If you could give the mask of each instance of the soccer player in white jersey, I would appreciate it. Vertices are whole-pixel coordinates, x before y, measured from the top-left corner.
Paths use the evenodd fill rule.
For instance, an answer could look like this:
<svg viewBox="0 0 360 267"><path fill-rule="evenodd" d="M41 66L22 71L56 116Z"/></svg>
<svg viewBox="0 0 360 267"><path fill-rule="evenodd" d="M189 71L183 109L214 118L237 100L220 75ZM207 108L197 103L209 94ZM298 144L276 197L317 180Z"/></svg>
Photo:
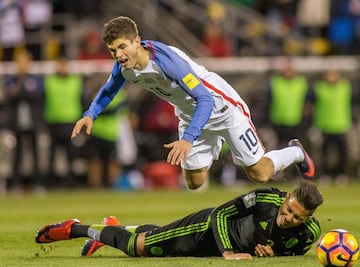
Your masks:
<svg viewBox="0 0 360 267"><path fill-rule="evenodd" d="M154 40L141 40L136 23L128 17L121 16L111 20L104 25L103 38L115 62L109 78L106 83L102 86L88 109L74 127L72 134L72 139L76 137L84 126L87 134L91 134L93 122L109 103L127 81L135 83L170 103L174 108L179 121L179 139L164 145L169 151L166 162L176 165L181 164L184 178L189 189L196 189L203 185L207 178L207 171L218 156L223 143L226 142L230 147L235 164L242 166L248 177L253 180L262 183L266 182L276 173L295 163L304 178L310 179L314 176L315 168L312 160L297 139L291 139L287 148L266 152L257 134L251 119L249 108L233 87L217 74L209 71L203 66L196 63L183 52L176 48Z"/></svg>

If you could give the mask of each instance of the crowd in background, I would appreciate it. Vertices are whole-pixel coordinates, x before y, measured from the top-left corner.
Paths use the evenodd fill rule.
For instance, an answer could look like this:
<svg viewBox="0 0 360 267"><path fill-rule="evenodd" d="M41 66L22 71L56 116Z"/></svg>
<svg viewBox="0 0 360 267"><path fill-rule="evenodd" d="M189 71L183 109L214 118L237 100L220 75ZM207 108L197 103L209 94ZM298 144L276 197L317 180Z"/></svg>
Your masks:
<svg viewBox="0 0 360 267"><path fill-rule="evenodd" d="M170 188L182 187L180 169L165 163L167 150L161 145L177 138L177 120L170 105L146 93L135 102L129 102L126 90L121 91L95 123L92 136L83 136L74 141L69 138L75 121L80 118L98 89L107 78L103 74L85 75L69 72L68 60L111 59L101 39L100 25L86 29L78 39L76 53L70 53L67 46L51 35L44 37L45 43L28 42L28 37L42 33L44 26L58 14L70 13L75 14L78 20L85 20L98 15L102 1L16 0L2 0L0 4L0 60L16 62L16 73L0 76L0 129L2 137L0 149L11 155L0 159L12 165L7 172L0 171L0 181L6 181L5 187L16 193L28 189L41 193L50 188L87 186L93 188L115 188L130 190L160 186ZM358 176L360 170L357 166L360 155L351 156L351 148L357 141L358 114L360 93L357 82L338 70L325 71L310 77L297 72L292 65L291 56L305 55L358 54L360 37L360 0L329 1L283 0L271 1L249 0L229 0L225 1L179 1L183 4L197 2L204 4L208 19L198 27L189 27L199 38L206 55L212 57L251 55L261 55L243 39L235 39L225 30L226 6L230 4L252 9L262 15L268 25L249 23L246 29L248 38L265 37L266 42L274 42L281 50L281 55L290 56L282 64L277 73L265 73L267 84L258 86L246 100L259 116L254 115L254 122L268 147L286 146L291 137L300 137L313 153L317 163L318 179L324 183L335 182L339 184L347 183L350 178ZM210 174L210 179L227 186L247 181L239 168L234 165L225 144L220 161L215 162ZM56 72L49 74L33 74L30 70L33 60L56 60ZM153 1L175 14L174 7L164 1ZM297 175L294 168L285 173L284 179L294 179ZM275 32L281 33L272 35L263 27L276 27ZM65 32L61 25L51 29ZM270 50L264 56L272 55Z"/></svg>
<svg viewBox="0 0 360 267"><path fill-rule="evenodd" d="M356 0L321 0L317 1L305 0L277 0L273 1L259 0L234 0L230 2L236 2L245 4L263 14L267 20L267 27L275 27L274 32L280 32L280 36L285 36L286 38L281 40L273 36L269 36L269 39L274 42L280 42L284 53L291 55L318 55L341 54L359 54L360 30L360 1Z"/></svg>
<svg viewBox="0 0 360 267"><path fill-rule="evenodd" d="M359 54L360 32L360 0L276 0L272 1L262 0L185 0L173 1L153 0L147 2L147 6L156 9L162 8L181 22L203 45L201 49L205 55L219 57L227 56L304 55ZM127 14L131 16L131 10L125 5L123 0L114 1L106 0L101 1L39 0L2 0L0 4L0 60L12 60L14 50L25 46L31 51L35 60L51 60L64 53L72 59L109 58L103 46L99 35L103 22L108 20L110 16L115 16L114 12L121 12L126 6ZM158 37L154 30L154 24L139 20L145 36L151 38ZM158 22L156 27L164 27ZM142 3L135 1L134 5ZM180 14L179 10L186 10ZM198 10L203 13L197 15ZM196 7L196 12L191 12Z"/></svg>

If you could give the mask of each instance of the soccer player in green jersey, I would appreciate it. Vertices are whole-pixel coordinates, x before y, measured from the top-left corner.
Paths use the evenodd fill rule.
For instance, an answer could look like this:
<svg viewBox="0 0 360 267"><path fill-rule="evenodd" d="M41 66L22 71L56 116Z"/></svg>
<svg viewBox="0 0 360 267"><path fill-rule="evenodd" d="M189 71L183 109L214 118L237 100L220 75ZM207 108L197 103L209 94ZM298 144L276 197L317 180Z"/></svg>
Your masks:
<svg viewBox="0 0 360 267"><path fill-rule="evenodd" d="M85 225L75 218L56 224L46 225L38 231L35 239L36 243L48 243L56 241L82 237L89 237L94 240L93 247L98 247L96 241L119 249L130 256L137 257L193 256L199 257L222 256L226 259L251 259L253 255L263 257L301 255L305 254L319 237L321 232L319 222L312 216L316 209L323 202L323 198L315 184L304 179L292 192L287 192L271 187L256 189L233 199L217 207L200 210L164 226L144 225L134 227L107 225ZM91 249L90 246L84 248Z"/></svg>

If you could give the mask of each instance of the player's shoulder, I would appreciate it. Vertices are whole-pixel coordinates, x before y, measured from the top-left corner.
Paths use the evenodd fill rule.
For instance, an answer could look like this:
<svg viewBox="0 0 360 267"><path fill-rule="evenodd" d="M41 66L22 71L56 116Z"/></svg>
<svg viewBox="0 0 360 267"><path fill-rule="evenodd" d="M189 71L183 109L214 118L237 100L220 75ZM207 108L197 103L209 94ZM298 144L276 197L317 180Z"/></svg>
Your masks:
<svg viewBox="0 0 360 267"><path fill-rule="evenodd" d="M151 50L155 50L157 52L166 52L170 50L170 46L160 41L150 40L144 40L140 42L144 47L149 49Z"/></svg>
<svg viewBox="0 0 360 267"><path fill-rule="evenodd" d="M280 206L283 202L285 195L286 197L286 192L283 191L279 189L272 187L265 187L267 188L263 188L254 190L254 192L256 195L256 202L258 203L262 203L273 204L277 206Z"/></svg>
<svg viewBox="0 0 360 267"><path fill-rule="evenodd" d="M253 189L253 190L249 192L244 194L245 195L250 195L248 194L255 195L261 195L270 196L274 196L278 195L278 196L282 197L286 195L286 192L283 191L279 189L272 187L265 187L263 188L259 188Z"/></svg>
<svg viewBox="0 0 360 267"><path fill-rule="evenodd" d="M320 223L317 219L316 217L312 216L311 216L303 223L307 228L312 229L316 228L320 229Z"/></svg>
<svg viewBox="0 0 360 267"><path fill-rule="evenodd" d="M307 232L309 237L311 236L313 241L315 241L320 237L321 233L321 229L319 221L314 217L312 216L302 224L303 229Z"/></svg>
<svg viewBox="0 0 360 267"><path fill-rule="evenodd" d="M170 58L178 56L184 56L185 54L182 50L174 46L169 45L159 41L149 40L144 40L143 42L142 40L142 45L147 48L151 51L152 49L155 53L155 59L160 60L165 56L165 57Z"/></svg>
<svg viewBox="0 0 360 267"><path fill-rule="evenodd" d="M276 195L282 196L286 195L286 192L280 189L273 187L265 187L263 188L259 188L254 190L257 194L261 194Z"/></svg>

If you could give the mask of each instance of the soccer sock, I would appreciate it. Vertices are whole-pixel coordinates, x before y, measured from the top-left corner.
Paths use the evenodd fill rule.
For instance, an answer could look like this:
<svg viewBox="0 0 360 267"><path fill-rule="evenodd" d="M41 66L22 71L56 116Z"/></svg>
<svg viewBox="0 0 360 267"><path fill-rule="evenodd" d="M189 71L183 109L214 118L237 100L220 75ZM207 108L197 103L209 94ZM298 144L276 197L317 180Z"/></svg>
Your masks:
<svg viewBox="0 0 360 267"><path fill-rule="evenodd" d="M103 228L100 232L96 233L96 229L94 229L94 234L96 235L90 236L90 232L89 237L97 240L105 244L119 249L129 256L136 256L136 240L137 234L130 232L123 227L113 226L103 226ZM91 229L93 226L89 228L89 233Z"/></svg>
<svg viewBox="0 0 360 267"><path fill-rule="evenodd" d="M294 146L290 146L292 147L287 147L280 150L273 150L268 152L264 154L264 157L267 157L271 159L273 163L274 167L274 174L275 174L283 170L293 163L300 162L304 160L304 155L300 147Z"/></svg>
<svg viewBox="0 0 360 267"><path fill-rule="evenodd" d="M87 236L95 240L100 241L100 238L101 232L105 227L105 225L101 224L93 224L95 225L90 225L87 231Z"/></svg>
<svg viewBox="0 0 360 267"><path fill-rule="evenodd" d="M89 225L85 225L74 223L71 227L70 238L88 237L88 231Z"/></svg>
<svg viewBox="0 0 360 267"><path fill-rule="evenodd" d="M102 224L87 225L77 224L73 224L71 228L70 238L89 237L93 239L101 242L107 245L117 248L121 250L125 253L130 256L136 256L136 234L139 233L148 231L156 228L160 226L150 224L146 224L138 226L106 226Z"/></svg>
<svg viewBox="0 0 360 267"><path fill-rule="evenodd" d="M119 226L122 228L132 233L140 233L149 231L159 227L158 225L148 224L142 224L144 225L128 226Z"/></svg>
<svg viewBox="0 0 360 267"><path fill-rule="evenodd" d="M135 230L135 234L136 233L146 232L154 229L160 227L157 225L149 224L146 224L138 226Z"/></svg>

